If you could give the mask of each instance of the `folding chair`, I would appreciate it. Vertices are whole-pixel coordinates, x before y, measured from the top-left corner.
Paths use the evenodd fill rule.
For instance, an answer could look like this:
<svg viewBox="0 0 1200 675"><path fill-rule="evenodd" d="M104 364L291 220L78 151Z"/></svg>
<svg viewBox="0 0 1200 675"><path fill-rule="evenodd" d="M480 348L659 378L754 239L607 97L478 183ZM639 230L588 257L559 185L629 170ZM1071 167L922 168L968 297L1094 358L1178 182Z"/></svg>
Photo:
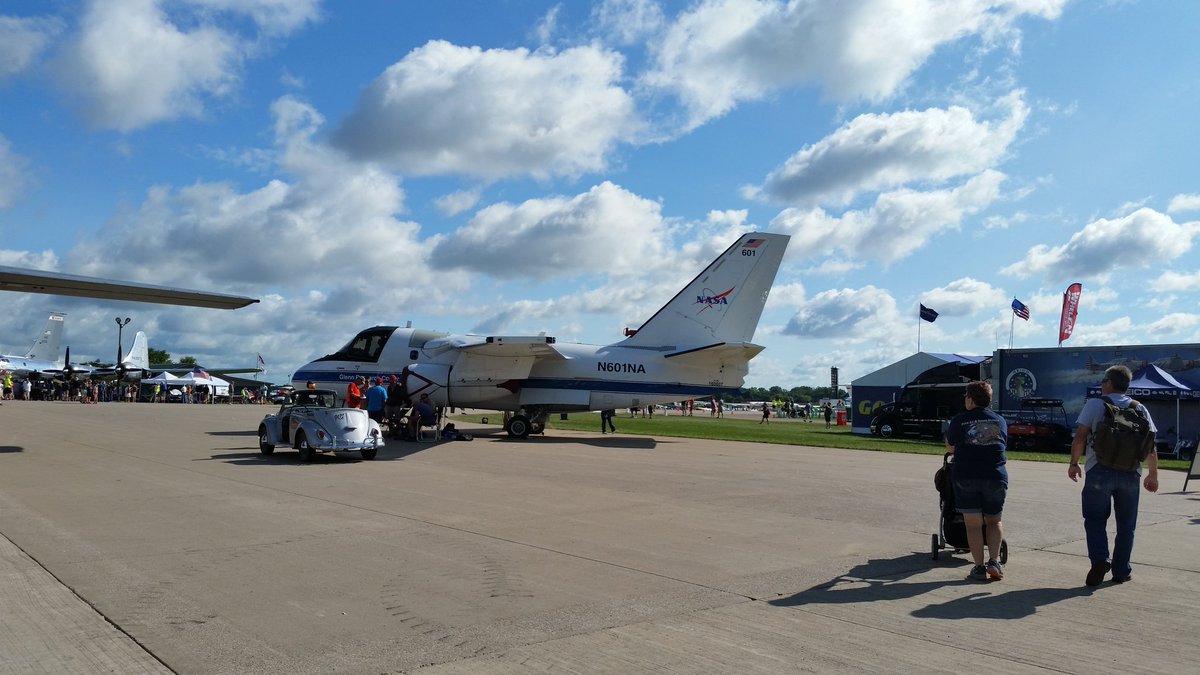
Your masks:
<svg viewBox="0 0 1200 675"><path fill-rule="evenodd" d="M439 440L440 434L440 416L435 415L432 420L432 424L422 424L418 421L417 430L417 442L435 442ZM426 436L427 432L430 434L428 438Z"/></svg>

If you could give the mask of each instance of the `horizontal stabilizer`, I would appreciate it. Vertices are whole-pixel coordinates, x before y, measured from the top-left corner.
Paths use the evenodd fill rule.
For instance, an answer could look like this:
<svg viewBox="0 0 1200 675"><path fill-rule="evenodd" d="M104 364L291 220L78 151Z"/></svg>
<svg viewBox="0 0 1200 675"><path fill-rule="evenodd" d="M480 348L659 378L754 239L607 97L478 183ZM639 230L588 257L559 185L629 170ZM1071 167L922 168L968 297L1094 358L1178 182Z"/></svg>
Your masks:
<svg viewBox="0 0 1200 675"><path fill-rule="evenodd" d="M675 362L699 366L713 366L743 364L747 362L763 350L763 346L746 342L740 343L717 343L703 347L685 350L665 355L665 358L671 359Z"/></svg>

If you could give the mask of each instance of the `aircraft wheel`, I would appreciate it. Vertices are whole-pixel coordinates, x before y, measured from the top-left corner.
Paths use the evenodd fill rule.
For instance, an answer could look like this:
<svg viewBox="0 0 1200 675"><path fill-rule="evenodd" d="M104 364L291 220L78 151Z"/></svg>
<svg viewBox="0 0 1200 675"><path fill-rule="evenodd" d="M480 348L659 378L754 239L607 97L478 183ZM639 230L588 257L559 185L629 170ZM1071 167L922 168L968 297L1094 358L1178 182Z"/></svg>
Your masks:
<svg viewBox="0 0 1200 675"><path fill-rule="evenodd" d="M544 434L545 425L539 422L532 422L530 434Z"/></svg>
<svg viewBox="0 0 1200 675"><path fill-rule="evenodd" d="M526 438L531 431L531 424L527 417L520 415L515 415L509 421L507 431L510 437L517 438Z"/></svg>
<svg viewBox="0 0 1200 675"><path fill-rule="evenodd" d="M269 441L269 437L265 425L259 428L259 445L260 453L264 455L272 455L275 449L274 444Z"/></svg>
<svg viewBox="0 0 1200 675"><path fill-rule="evenodd" d="M298 431L296 438L296 449L298 450L301 461L305 463L313 461L315 454L308 442L306 436L303 431Z"/></svg>

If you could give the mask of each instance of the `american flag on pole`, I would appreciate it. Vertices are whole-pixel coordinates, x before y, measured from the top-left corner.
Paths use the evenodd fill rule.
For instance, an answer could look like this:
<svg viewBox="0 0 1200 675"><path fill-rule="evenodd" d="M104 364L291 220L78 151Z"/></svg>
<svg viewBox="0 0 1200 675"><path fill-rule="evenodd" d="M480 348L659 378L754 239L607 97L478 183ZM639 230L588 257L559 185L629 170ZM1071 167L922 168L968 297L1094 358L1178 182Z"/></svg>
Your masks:
<svg viewBox="0 0 1200 675"><path fill-rule="evenodd" d="M210 375L204 370L200 366L195 366L192 371L194 375L204 379L211 379Z"/></svg>
<svg viewBox="0 0 1200 675"><path fill-rule="evenodd" d="M266 373L267 370L265 362L261 354L257 354L257 358L258 370L263 373Z"/></svg>
<svg viewBox="0 0 1200 675"><path fill-rule="evenodd" d="M1013 311L1016 316L1024 320L1028 321L1030 317L1030 313L1028 307L1015 298L1014 298L1011 305Z"/></svg>

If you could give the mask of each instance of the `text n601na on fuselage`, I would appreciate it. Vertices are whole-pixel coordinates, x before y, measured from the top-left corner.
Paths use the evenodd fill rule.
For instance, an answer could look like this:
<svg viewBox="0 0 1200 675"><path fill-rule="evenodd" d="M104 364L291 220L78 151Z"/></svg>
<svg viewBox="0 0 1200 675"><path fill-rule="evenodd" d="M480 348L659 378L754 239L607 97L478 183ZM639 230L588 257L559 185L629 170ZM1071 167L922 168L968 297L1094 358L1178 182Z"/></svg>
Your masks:
<svg viewBox="0 0 1200 675"><path fill-rule="evenodd" d="M514 412L506 431L517 438L541 431L550 413L635 407L734 392L743 385L749 361L764 348L751 342L790 237L782 234L753 233L742 236L632 335L611 345L560 344L551 336L495 336L455 335L419 329L379 326L361 331L343 349L302 366L293 376L293 385L299 387L310 381L344 394L349 383L359 376L373 377L402 376L410 398L427 393L435 405Z"/></svg>

